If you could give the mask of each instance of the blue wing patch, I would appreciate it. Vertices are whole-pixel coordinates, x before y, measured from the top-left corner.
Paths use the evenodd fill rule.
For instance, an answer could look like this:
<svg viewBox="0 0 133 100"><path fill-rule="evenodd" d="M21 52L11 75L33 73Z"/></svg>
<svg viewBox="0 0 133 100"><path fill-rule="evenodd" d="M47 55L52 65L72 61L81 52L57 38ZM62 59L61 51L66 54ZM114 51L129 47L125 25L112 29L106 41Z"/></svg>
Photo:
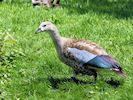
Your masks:
<svg viewBox="0 0 133 100"><path fill-rule="evenodd" d="M68 52L72 54L76 60L82 64L86 63L97 56L98 55L95 55L85 50L80 50L76 48L68 48Z"/></svg>
<svg viewBox="0 0 133 100"><path fill-rule="evenodd" d="M107 55L101 55L99 56L98 56L93 59L89 61L85 64L83 65L89 65L95 68L103 68L107 69L114 68L118 68L120 66L114 59Z"/></svg>

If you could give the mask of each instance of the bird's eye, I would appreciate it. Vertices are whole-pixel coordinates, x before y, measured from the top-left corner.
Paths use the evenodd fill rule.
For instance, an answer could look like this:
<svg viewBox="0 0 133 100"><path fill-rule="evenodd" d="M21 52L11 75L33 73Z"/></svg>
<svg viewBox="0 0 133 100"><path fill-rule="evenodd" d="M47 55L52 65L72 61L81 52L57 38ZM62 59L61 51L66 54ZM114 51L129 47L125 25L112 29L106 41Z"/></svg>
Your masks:
<svg viewBox="0 0 133 100"><path fill-rule="evenodd" d="M46 25L43 25L43 27L46 27Z"/></svg>

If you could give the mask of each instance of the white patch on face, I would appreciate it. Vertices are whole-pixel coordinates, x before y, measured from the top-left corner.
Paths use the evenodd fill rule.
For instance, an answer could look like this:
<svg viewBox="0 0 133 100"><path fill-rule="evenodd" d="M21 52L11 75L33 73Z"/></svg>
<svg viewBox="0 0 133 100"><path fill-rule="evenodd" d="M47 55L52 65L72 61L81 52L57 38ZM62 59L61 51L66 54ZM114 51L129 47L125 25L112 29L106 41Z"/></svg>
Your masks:
<svg viewBox="0 0 133 100"><path fill-rule="evenodd" d="M42 31L45 31L45 29L44 25L47 25L43 22L42 22L39 27Z"/></svg>

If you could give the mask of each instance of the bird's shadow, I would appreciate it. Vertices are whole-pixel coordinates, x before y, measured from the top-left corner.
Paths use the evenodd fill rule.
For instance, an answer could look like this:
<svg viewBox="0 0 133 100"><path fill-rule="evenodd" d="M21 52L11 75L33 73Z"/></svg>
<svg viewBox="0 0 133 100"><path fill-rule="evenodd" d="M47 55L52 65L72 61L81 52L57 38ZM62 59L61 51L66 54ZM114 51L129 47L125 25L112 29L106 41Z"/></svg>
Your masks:
<svg viewBox="0 0 133 100"><path fill-rule="evenodd" d="M86 85L87 84L91 85L95 85L96 84L95 80L94 82L90 82L81 80L78 79L73 77L69 78L58 78L48 77L48 79L50 83L52 88L55 89L59 89L59 85L63 83L68 82L79 84ZM120 81L116 80L115 81L112 77L110 80L105 80L105 82L113 87L117 88L118 87L121 85Z"/></svg>
<svg viewBox="0 0 133 100"><path fill-rule="evenodd" d="M74 77L68 78L58 78L48 77L48 79L53 89L58 89L60 84L67 82L69 82L79 84L85 84L83 85L88 84L94 85L96 83L94 82L89 82L80 80Z"/></svg>
<svg viewBox="0 0 133 100"><path fill-rule="evenodd" d="M105 82L115 88L119 87L122 83L119 81L112 78L109 80L105 80Z"/></svg>

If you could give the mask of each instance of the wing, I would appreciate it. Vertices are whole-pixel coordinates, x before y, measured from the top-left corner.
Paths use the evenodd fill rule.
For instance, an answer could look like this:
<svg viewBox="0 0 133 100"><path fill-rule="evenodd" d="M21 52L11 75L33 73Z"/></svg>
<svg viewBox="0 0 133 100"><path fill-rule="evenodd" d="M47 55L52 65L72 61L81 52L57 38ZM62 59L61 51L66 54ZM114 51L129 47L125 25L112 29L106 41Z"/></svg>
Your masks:
<svg viewBox="0 0 133 100"><path fill-rule="evenodd" d="M93 54L88 52L89 51L84 50L80 50L76 48L69 48L65 51L68 51L65 53L65 57L66 55L67 59L70 59L79 63L82 65L86 63L96 57L97 56Z"/></svg>
<svg viewBox="0 0 133 100"><path fill-rule="evenodd" d="M68 64L71 65L71 64L70 64L68 63L72 63L74 66L73 62L74 64L76 61L76 67L77 65L80 66L86 66L87 68L98 69L110 69L117 72L122 73L122 69L119 64L118 64L116 60L115 60L110 56L107 54L105 50L95 43L89 41L81 40L75 40L69 39L69 42L66 38L66 40L63 46L63 52L66 57L67 61Z"/></svg>
<svg viewBox="0 0 133 100"><path fill-rule="evenodd" d="M96 57L90 60L86 63L83 65L86 66L88 65L93 67L96 68L100 68L109 69L116 68L116 69L120 67L120 65L115 61L117 60L115 60L111 57L107 55L99 55L101 56L96 56Z"/></svg>
<svg viewBox="0 0 133 100"><path fill-rule="evenodd" d="M87 66L93 69L101 69L99 68L104 69L108 69L117 68L121 67L119 65L114 59L107 55L96 55L85 50L80 50L76 48L68 48L66 54L65 52L65 56L68 57L66 58L76 63L78 62L79 66Z"/></svg>

